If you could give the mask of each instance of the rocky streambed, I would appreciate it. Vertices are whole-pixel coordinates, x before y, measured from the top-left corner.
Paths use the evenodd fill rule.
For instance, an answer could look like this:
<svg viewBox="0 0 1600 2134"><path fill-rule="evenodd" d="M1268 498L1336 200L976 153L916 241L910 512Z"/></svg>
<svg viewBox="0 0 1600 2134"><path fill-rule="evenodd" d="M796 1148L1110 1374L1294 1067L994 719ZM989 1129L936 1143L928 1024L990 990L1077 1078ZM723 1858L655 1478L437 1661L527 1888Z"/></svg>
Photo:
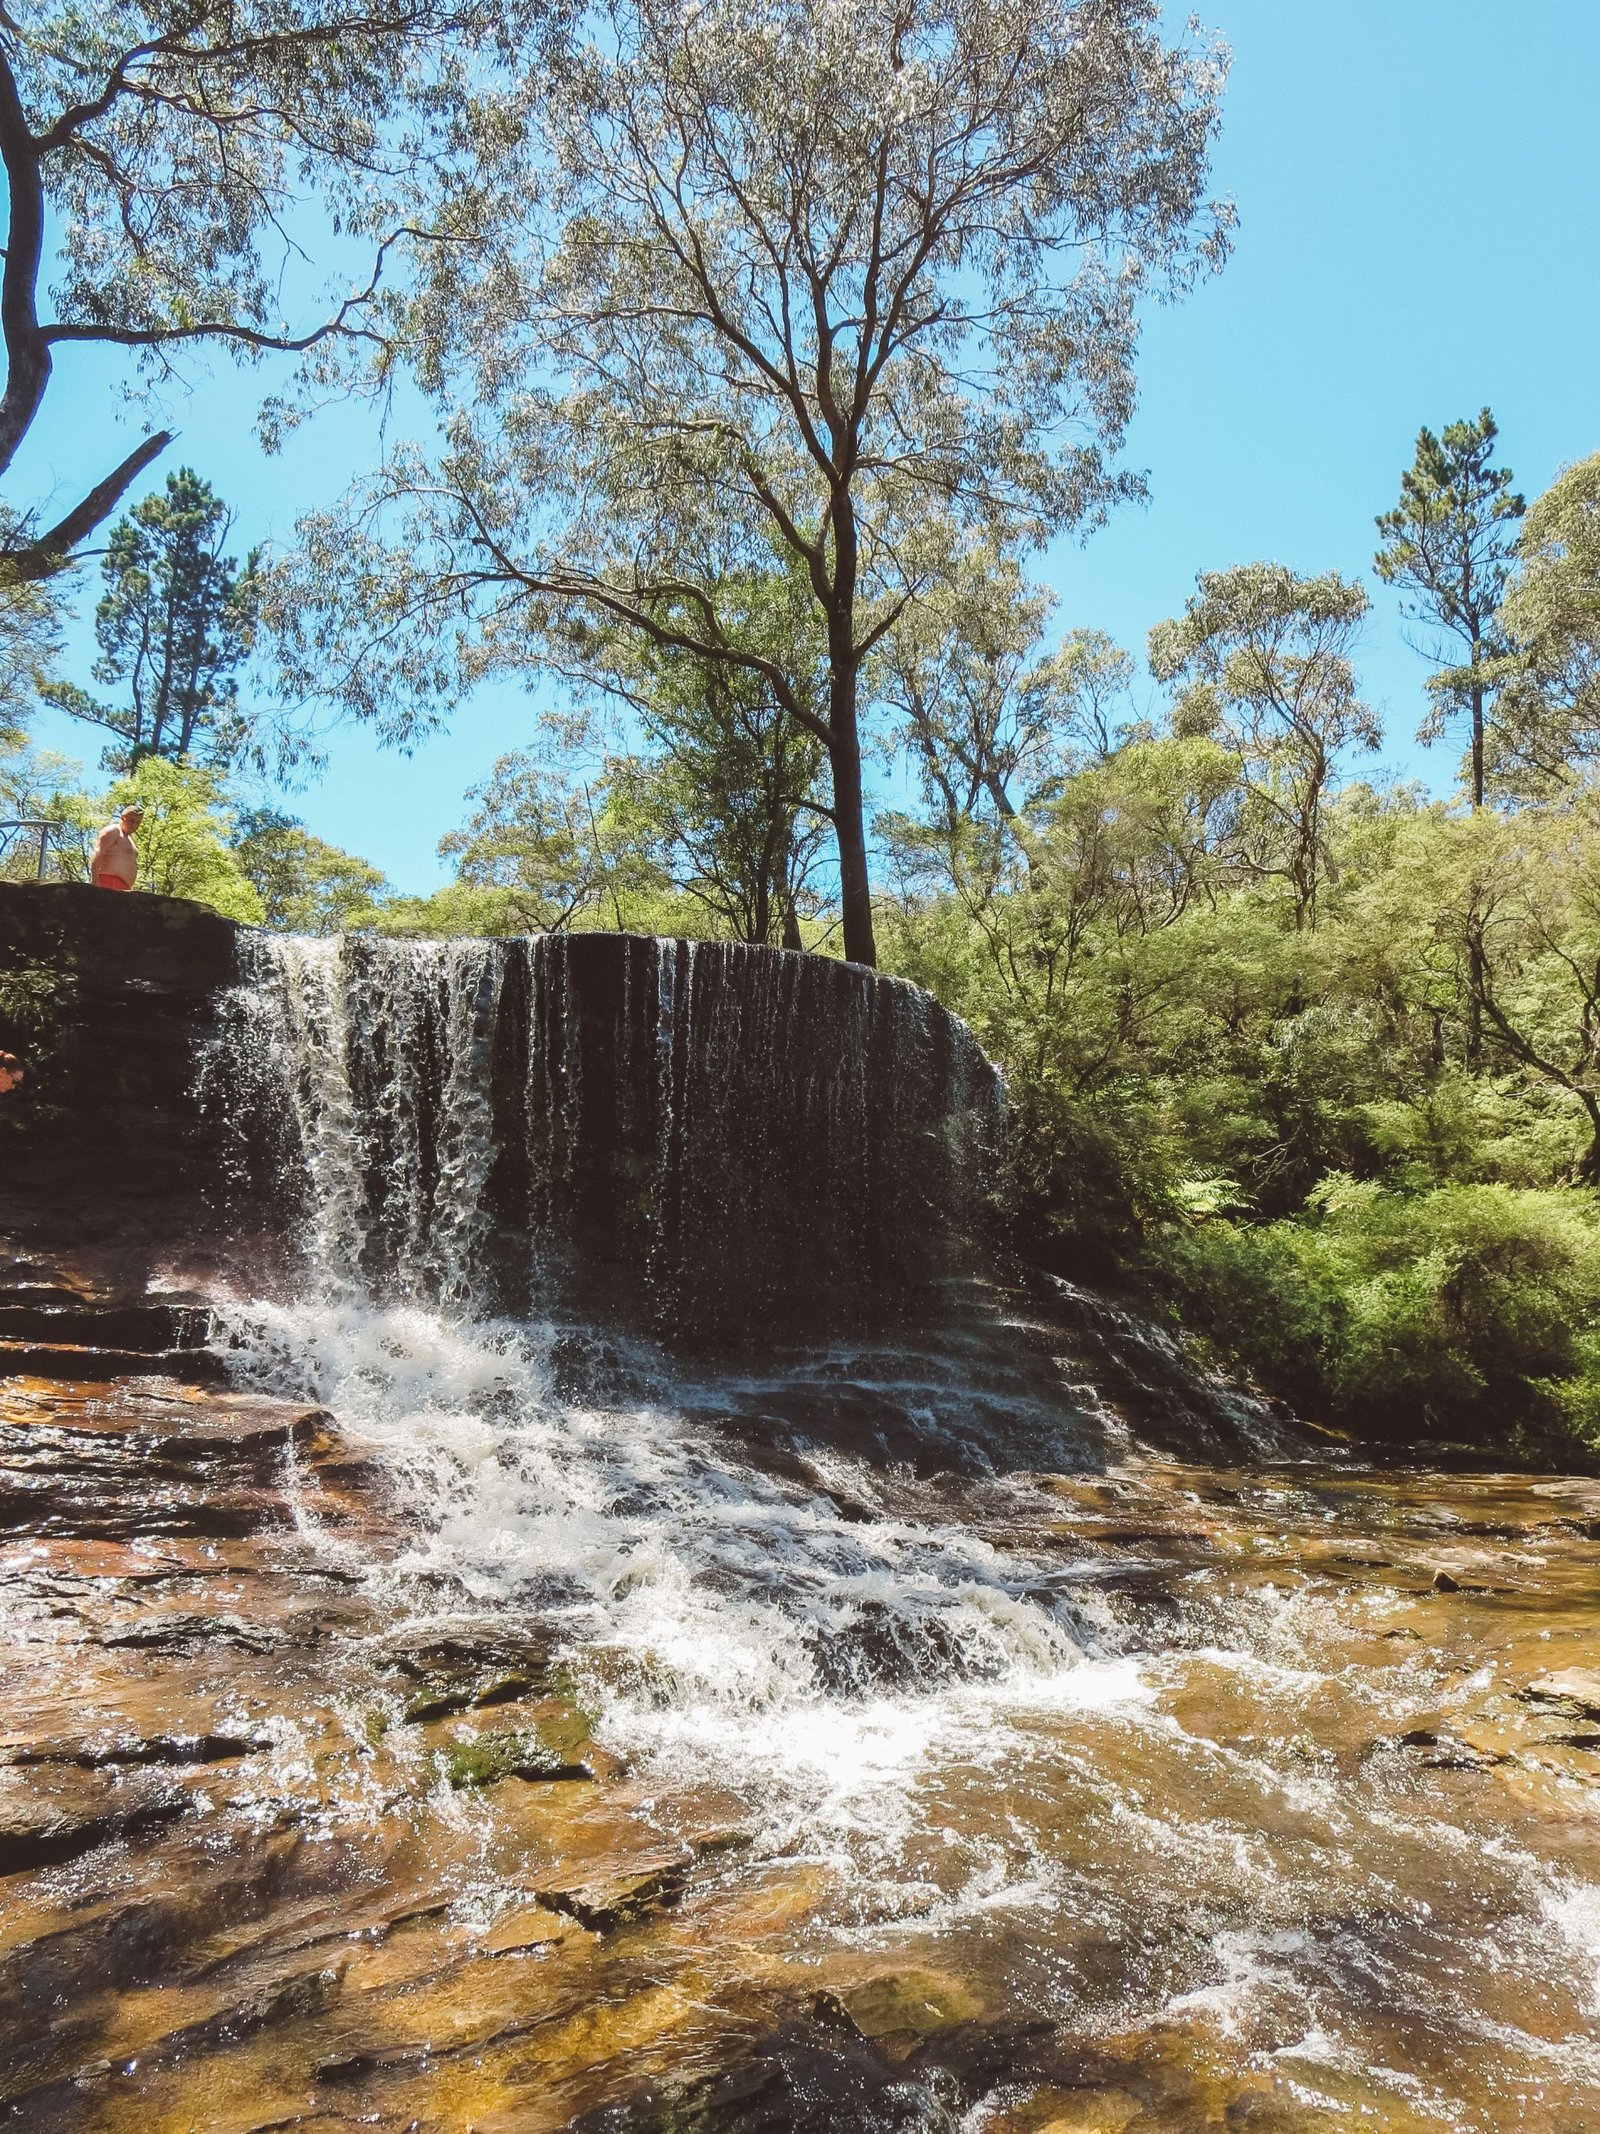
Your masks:
<svg viewBox="0 0 1600 2134"><path fill-rule="evenodd" d="M509 1330L390 1315L342 1359L326 1319L265 1339L214 1331L215 1295L132 1291L57 1258L0 1268L0 1433L5 1690L0 1742L0 2123L41 2130L538 2129L976 2128L1164 2134L1199 2128L1600 2129L1600 1484L1557 1477L1375 1472L1302 1458L1189 1464L1107 1440L1071 1472L906 1454L930 1412L933 1363L861 1349L799 1374L674 1387L546 1348L535 1370ZM816 1422L828 1404L895 1424L831 1444Z"/></svg>
<svg viewBox="0 0 1600 2134"><path fill-rule="evenodd" d="M1600 1484L1574 1477L1389 1470L1193 1370L1177 1344L1107 1299L1004 1269L972 1232L1002 1093L970 1035L915 989L808 957L606 937L526 943L312 943L250 935L173 899L0 884L0 1041L28 1063L0 1124L0 2125L69 2134L262 2134L285 2128L612 2134L1189 2134L1192 2129L1600 2132Z"/></svg>

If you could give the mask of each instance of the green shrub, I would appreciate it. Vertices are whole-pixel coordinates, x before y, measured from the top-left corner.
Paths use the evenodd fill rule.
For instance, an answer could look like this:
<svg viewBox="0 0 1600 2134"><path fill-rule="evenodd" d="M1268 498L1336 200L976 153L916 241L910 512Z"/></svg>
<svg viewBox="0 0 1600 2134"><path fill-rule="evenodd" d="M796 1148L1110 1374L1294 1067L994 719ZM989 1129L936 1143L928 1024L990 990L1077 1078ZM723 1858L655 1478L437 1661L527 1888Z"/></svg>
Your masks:
<svg viewBox="0 0 1600 2134"><path fill-rule="evenodd" d="M1574 1442L1600 1452L1600 1219L1589 1194L1461 1184L1410 1197L1341 1177L1324 1182L1306 1215L1253 1228L1221 1221L1168 1230L1158 1250L1182 1312L1203 1329L1221 1357L1317 1419L1425 1447L1430 1441L1467 1439L1520 1457L1571 1456Z"/></svg>

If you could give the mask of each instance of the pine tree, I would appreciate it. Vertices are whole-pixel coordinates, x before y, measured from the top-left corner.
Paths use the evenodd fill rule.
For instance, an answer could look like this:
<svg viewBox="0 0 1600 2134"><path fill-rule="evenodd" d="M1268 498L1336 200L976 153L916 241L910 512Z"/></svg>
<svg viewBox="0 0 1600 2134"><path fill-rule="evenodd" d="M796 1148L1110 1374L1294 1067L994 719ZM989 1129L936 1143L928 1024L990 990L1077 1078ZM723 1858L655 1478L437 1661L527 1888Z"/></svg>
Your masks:
<svg viewBox="0 0 1600 2134"><path fill-rule="evenodd" d="M117 701L101 702L75 687L57 687L50 696L70 714L105 727L117 738L106 754L109 766L126 769L148 756L225 765L256 753L248 721L239 711L237 673L255 644L260 592L258 557L253 551L242 564L225 553L232 522L227 506L194 471L185 467L115 525L102 563L105 591L96 609L96 682L120 688Z"/></svg>
<svg viewBox="0 0 1600 2134"><path fill-rule="evenodd" d="M1505 652L1495 624L1516 546L1515 526L1527 510L1523 497L1513 491L1511 471L1492 464L1498 429L1487 406L1475 421L1452 422L1439 437L1425 427L1419 433L1413 465L1402 476L1400 503L1375 521L1384 544L1374 559L1378 577L1411 595L1408 611L1460 645L1466 659L1452 662L1442 645L1435 655L1439 670L1429 681L1434 707L1418 735L1425 741L1437 738L1452 715L1465 711L1470 717L1470 787L1474 809L1483 807L1485 791L1485 728L1493 687L1489 666Z"/></svg>

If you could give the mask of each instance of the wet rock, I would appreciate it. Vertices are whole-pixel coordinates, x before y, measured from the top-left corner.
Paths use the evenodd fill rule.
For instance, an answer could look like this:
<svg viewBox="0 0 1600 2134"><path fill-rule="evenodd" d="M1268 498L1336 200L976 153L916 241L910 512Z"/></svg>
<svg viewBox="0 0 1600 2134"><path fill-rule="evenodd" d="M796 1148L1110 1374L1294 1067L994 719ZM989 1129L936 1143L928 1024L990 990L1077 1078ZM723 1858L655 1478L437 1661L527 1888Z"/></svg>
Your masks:
<svg viewBox="0 0 1600 2134"><path fill-rule="evenodd" d="M219 2051L234 2049L256 2034L317 2016L337 1999L347 1966L343 1963L273 1981L235 1998L227 1998L210 2014L140 2039L132 2064L150 2073ZM58 2123L55 2115L72 2106L75 2093L103 2088L108 2077L130 2070L104 2057L82 2061L66 2075L46 2075L45 2080L16 2085L3 2097L11 2117L32 2125L49 2126Z"/></svg>
<svg viewBox="0 0 1600 2134"><path fill-rule="evenodd" d="M230 1614L201 1615L173 1610L105 1636L101 1641L109 1649L176 1655L217 1648L255 1654L268 1654L283 1644L283 1633L269 1625L254 1624Z"/></svg>
<svg viewBox="0 0 1600 2134"><path fill-rule="evenodd" d="M0 1751L0 1765L23 1767L38 1765L69 1765L84 1769L100 1769L112 1766L193 1766L235 1760L262 1751L268 1744L265 1736L203 1733L180 1736L165 1735L117 1737L103 1743L45 1743L8 1752Z"/></svg>
<svg viewBox="0 0 1600 2134"><path fill-rule="evenodd" d="M71 1859L108 1839L130 1835L173 1821L185 1813L189 1805L186 1796L165 1789L114 1779L108 1774L67 1769L47 1772L39 1767L26 1772L14 1766L0 1770L0 1875L13 1875Z"/></svg>
<svg viewBox="0 0 1600 2134"><path fill-rule="evenodd" d="M482 1946L486 1954L493 1956L512 1956L557 1945L574 1929L569 1919L541 1905L522 1906L496 1922L484 1938Z"/></svg>
<svg viewBox="0 0 1600 2134"><path fill-rule="evenodd" d="M406 1693L403 1715L408 1723L425 1724L473 1709L491 1708L566 1685L566 1673L553 1659L549 1641L490 1621L459 1618L404 1626L379 1640L374 1655L379 1670L396 1673L415 1686Z"/></svg>
<svg viewBox="0 0 1600 2134"><path fill-rule="evenodd" d="M586 1764L565 1757L534 1730L488 1729L449 1745L440 1762L447 1784L457 1790L490 1786L508 1777L533 1782L590 1781L593 1775Z"/></svg>
<svg viewBox="0 0 1600 2134"><path fill-rule="evenodd" d="M348 1966L339 1963L276 1981L201 2020L169 2033L146 2051L148 2056L172 2060L211 2046L231 2044L253 2032L295 2018L321 2012L338 1997Z"/></svg>
<svg viewBox="0 0 1600 2134"><path fill-rule="evenodd" d="M697 1827L692 1824L681 1833L698 1861L713 1860L721 1856L741 1853L749 1849L755 1841L756 1833L746 1826L713 1824Z"/></svg>
<svg viewBox="0 0 1600 2134"><path fill-rule="evenodd" d="M533 1893L545 1909L570 1916L592 1931L605 1934L680 1901L693 1866L693 1856L673 1852L663 1855L636 1857L610 1863L604 1861L582 1862L582 1880L541 1884Z"/></svg>
<svg viewBox="0 0 1600 2134"><path fill-rule="evenodd" d="M850 1621L824 1628L819 1625L809 1639L813 1666L820 1684L830 1691L848 1693L872 1686L948 1680L985 1669L985 1656L969 1653L954 1629L954 1618L930 1611L915 1619L871 1599L857 1606Z"/></svg>
<svg viewBox="0 0 1600 2134"><path fill-rule="evenodd" d="M0 1337L0 1374L80 1380L96 1375L131 1376L148 1373L200 1385L226 1385L228 1376L225 1360L207 1350L182 1348L151 1351L96 1345L25 1341Z"/></svg>
<svg viewBox="0 0 1600 2134"><path fill-rule="evenodd" d="M938 2074L908 2076L860 2035L829 1994L820 1994L809 2007L737 2053L731 2063L712 2075L644 2086L625 2100L587 2112L572 2122L571 2134L780 2134L947 2134L955 2134L960 2118Z"/></svg>
<svg viewBox="0 0 1600 2134"><path fill-rule="evenodd" d="M25 1378L0 1380L0 1419L10 1430L28 1434L13 1441L19 1450L31 1442L47 1455L52 1448L81 1457L97 1449L107 1459L123 1454L145 1463L174 1462L212 1476L230 1466L239 1471L273 1471L273 1457L292 1445L315 1457L334 1442L327 1410L267 1395L205 1389L147 1373L129 1379L97 1374L78 1383L30 1385Z"/></svg>
<svg viewBox="0 0 1600 2134"><path fill-rule="evenodd" d="M103 1349L121 1348L142 1355L203 1348L208 1338L212 1314L202 1306L145 1300L132 1303L89 1303L60 1291L51 1291L45 1299L25 1299L13 1292L0 1292L0 1341L27 1341Z"/></svg>
<svg viewBox="0 0 1600 2134"><path fill-rule="evenodd" d="M403 2068L427 2056L426 2044L419 2043L413 2046L388 2050L358 2048L330 2055L315 2062L312 2071L317 2084L341 2085L361 2082L374 2075ZM316 2124L322 2114L313 2114L311 2123Z"/></svg>
<svg viewBox="0 0 1600 2134"><path fill-rule="evenodd" d="M1600 1719L1600 1670L1572 1667L1546 1674L1529 1683L1522 1694L1526 1700L1573 1718Z"/></svg>
<svg viewBox="0 0 1600 2134"><path fill-rule="evenodd" d="M809 2011L813 2020L825 2029L839 2033L855 2042L867 2043L867 2037L842 1999L832 1991L822 1989L811 1997Z"/></svg>
<svg viewBox="0 0 1600 2134"><path fill-rule="evenodd" d="M284 1492L283 1453L295 1443L322 1491L321 1464L334 1443L321 1411L293 1403L201 1389L153 1376L62 1381L58 1389L36 1376L0 1381L0 1532L58 1542L142 1540L157 1536L229 1540L294 1524ZM327 1505L330 1522L342 1512L336 1499Z"/></svg>
<svg viewBox="0 0 1600 2134"><path fill-rule="evenodd" d="M1478 1743L1466 1736L1423 1727L1410 1730L1394 1738L1397 1747L1424 1751L1422 1762L1425 1768L1454 1770L1487 1768L1511 1760L1505 1753Z"/></svg>
<svg viewBox="0 0 1600 2134"><path fill-rule="evenodd" d="M404 1625L376 1641L375 1649L406 1671L430 1672L525 1667L534 1670L548 1663L548 1641L492 1619L454 1618L441 1622L435 1619Z"/></svg>
<svg viewBox="0 0 1600 2134"><path fill-rule="evenodd" d="M485 1680L476 1678L419 1690L406 1699L403 1716L408 1723L425 1724L471 1709L491 1707L520 1699L536 1686L535 1677L525 1674L493 1676Z"/></svg>
<svg viewBox="0 0 1600 2134"><path fill-rule="evenodd" d="M589 1717L568 1700L554 1695L510 1698L478 1698L470 1709L446 1712L444 1721L418 1726L435 1768L456 1788L490 1784L507 1775L529 1780L612 1780L624 1775L625 1763L594 1740Z"/></svg>
<svg viewBox="0 0 1600 2134"><path fill-rule="evenodd" d="M1028 2083L1057 2072L1071 2045L1064 2045L1057 2026L1043 2019L1013 2017L962 2022L940 2030L917 2046L906 2063L912 2068L938 2071L955 2097L968 2106L1010 2085Z"/></svg>
<svg viewBox="0 0 1600 2134"><path fill-rule="evenodd" d="M844 2017L860 2037L900 2058L928 2037L978 2020L984 2013L982 2002L967 1983L951 1974L923 1969L905 1969L878 1975L842 1986L836 1994L818 1995L818 2002L827 2001ZM814 2013L824 2012L814 2003Z"/></svg>

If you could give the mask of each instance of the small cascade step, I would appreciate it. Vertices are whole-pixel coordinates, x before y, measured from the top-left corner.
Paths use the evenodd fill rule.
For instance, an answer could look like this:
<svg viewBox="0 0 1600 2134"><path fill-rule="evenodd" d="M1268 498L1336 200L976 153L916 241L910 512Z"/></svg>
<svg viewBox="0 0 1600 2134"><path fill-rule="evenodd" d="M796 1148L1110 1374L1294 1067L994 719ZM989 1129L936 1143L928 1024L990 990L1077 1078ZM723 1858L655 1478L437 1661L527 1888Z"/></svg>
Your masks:
<svg viewBox="0 0 1600 2134"><path fill-rule="evenodd" d="M200 1307L162 1302L125 1305L94 1305L73 1297L61 1302L59 1294L46 1301L15 1301L0 1292L0 1341L30 1341L51 1345L65 1344L92 1347L111 1347L148 1353L204 1348L209 1333L209 1314Z"/></svg>
<svg viewBox="0 0 1600 2134"><path fill-rule="evenodd" d="M42 1279L25 1279L14 1269L6 1269L0 1275L0 1306L16 1306L76 1308L86 1301L80 1291L51 1280Z"/></svg>
<svg viewBox="0 0 1600 2134"><path fill-rule="evenodd" d="M326 1412L307 1404L146 1374L75 1382L13 1379L0 1385L0 1549L36 1539L60 1545L138 1545L184 1539L218 1541L293 1530L300 1491L311 1490L320 1526L373 1529L368 1503L374 1479L338 1437ZM121 1625L116 1635L130 1650L210 1640L217 1620L196 1593L183 1616ZM0 1711L0 1768L6 1761L8 1712ZM56 1568L71 1570L70 1553Z"/></svg>
<svg viewBox="0 0 1600 2134"><path fill-rule="evenodd" d="M99 1346L79 1343L49 1343L0 1337L0 1378L31 1377L79 1381L156 1375L198 1385L227 1385L229 1372L222 1357L204 1348L137 1349Z"/></svg>
<svg viewBox="0 0 1600 2134"><path fill-rule="evenodd" d="M55 1271L41 1263L6 1256L0 1256L0 1296L36 1295L47 1291L67 1299L75 1299L79 1293L72 1288L62 1285Z"/></svg>
<svg viewBox="0 0 1600 2134"><path fill-rule="evenodd" d="M182 1298L90 1299L57 1281L30 1278L34 1269L6 1268L9 1279L0 1284L0 1376L79 1380L160 1375L199 1385L226 1384L226 1365L206 1347L211 1323L207 1308Z"/></svg>

